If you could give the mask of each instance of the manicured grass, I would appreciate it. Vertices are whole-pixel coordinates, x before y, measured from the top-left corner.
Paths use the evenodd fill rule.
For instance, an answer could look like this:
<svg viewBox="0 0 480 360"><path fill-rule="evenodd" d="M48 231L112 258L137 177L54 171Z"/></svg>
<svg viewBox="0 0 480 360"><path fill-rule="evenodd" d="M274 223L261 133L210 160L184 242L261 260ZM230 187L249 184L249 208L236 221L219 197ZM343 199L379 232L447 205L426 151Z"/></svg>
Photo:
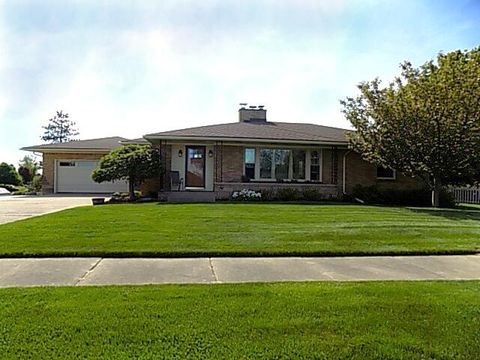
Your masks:
<svg viewBox="0 0 480 360"><path fill-rule="evenodd" d="M0 256L67 255L129 256L282 255L392 254L422 254L474 252L480 250L480 211L415 209L350 205L231 204L192 204L184 205L146 204L116 205L77 208L0 226Z"/></svg>
<svg viewBox="0 0 480 360"><path fill-rule="evenodd" d="M295 358L314 359L421 359L475 359L480 352L480 282L378 282L374 283L293 283L271 284L154 286L133 287L0 289L0 353L3 358L102 358L123 359L138 358L265 359Z"/></svg>
<svg viewBox="0 0 480 360"><path fill-rule="evenodd" d="M457 205L457 208L465 210L480 210L480 204L472 204L462 203Z"/></svg>

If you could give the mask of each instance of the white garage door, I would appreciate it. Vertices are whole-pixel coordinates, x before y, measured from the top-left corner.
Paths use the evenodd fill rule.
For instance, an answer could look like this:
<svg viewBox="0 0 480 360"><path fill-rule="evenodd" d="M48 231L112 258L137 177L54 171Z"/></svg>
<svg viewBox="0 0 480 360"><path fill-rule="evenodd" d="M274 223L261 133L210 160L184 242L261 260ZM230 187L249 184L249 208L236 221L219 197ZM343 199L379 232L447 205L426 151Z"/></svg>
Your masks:
<svg viewBox="0 0 480 360"><path fill-rule="evenodd" d="M92 180L91 176L93 171L96 167L98 162L90 160L57 160L56 179L56 192L61 193L101 193L124 192L128 191L128 185L125 181L97 183Z"/></svg>

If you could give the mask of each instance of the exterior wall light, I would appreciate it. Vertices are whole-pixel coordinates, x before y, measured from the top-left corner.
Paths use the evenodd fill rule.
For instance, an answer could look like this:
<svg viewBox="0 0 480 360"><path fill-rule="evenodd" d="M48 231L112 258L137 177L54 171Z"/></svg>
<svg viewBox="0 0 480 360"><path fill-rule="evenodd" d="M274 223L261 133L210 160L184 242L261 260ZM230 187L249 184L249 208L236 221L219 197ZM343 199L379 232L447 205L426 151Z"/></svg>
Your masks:
<svg viewBox="0 0 480 360"><path fill-rule="evenodd" d="M209 150L208 153L208 155L210 158L214 156L212 155L214 155L212 150Z"/></svg>
<svg viewBox="0 0 480 360"><path fill-rule="evenodd" d="M182 157L183 155L183 151L181 148L178 152L178 157Z"/></svg>

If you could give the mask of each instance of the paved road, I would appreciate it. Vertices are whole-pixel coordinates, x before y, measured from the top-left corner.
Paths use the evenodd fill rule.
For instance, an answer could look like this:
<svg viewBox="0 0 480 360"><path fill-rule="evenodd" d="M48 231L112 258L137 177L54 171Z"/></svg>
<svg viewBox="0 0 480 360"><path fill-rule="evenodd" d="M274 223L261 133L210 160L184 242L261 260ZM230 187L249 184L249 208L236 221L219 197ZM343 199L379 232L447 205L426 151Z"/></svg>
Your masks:
<svg viewBox="0 0 480 360"><path fill-rule="evenodd" d="M91 195L77 196L67 196L63 195L61 196L0 196L0 224L19 220L65 209L79 206L90 205L92 196Z"/></svg>
<svg viewBox="0 0 480 360"><path fill-rule="evenodd" d="M21 259L0 259L0 287L45 286L76 286L122 284L216 283L267 282L290 281L355 281L378 280L457 280L480 279L480 254L466 256L409 256L385 257L305 258L294 257L284 258L207 258L185 259L155 259L67 258Z"/></svg>

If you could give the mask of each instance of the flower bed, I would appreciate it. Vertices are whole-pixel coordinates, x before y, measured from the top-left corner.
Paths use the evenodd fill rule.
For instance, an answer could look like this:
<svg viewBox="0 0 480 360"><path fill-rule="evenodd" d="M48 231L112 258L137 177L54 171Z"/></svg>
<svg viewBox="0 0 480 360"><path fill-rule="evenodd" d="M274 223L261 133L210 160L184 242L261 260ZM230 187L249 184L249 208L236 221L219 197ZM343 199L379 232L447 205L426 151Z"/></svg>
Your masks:
<svg viewBox="0 0 480 360"><path fill-rule="evenodd" d="M232 193L232 198L233 200L244 201L254 201L261 200L262 196L260 192L256 192L252 190L244 189L240 190L242 191L236 191Z"/></svg>

